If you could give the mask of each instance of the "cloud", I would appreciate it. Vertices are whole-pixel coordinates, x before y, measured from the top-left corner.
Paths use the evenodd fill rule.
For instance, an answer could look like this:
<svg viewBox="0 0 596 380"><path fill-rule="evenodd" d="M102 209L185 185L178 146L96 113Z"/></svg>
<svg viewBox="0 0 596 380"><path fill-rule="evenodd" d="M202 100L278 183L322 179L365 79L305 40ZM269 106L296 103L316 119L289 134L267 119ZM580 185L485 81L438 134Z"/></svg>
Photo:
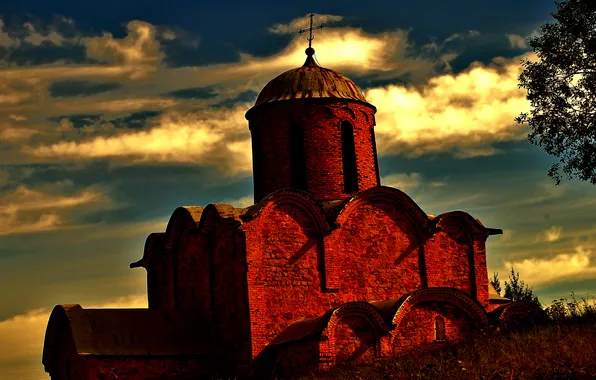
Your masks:
<svg viewBox="0 0 596 380"><path fill-rule="evenodd" d="M506 37L509 41L510 45L512 48L523 49L527 48L526 39L523 37L519 35L513 34L506 34Z"/></svg>
<svg viewBox="0 0 596 380"><path fill-rule="evenodd" d="M37 32L33 24L28 22L23 25L28 30L29 34L22 40L28 43L35 46L39 46L45 42L53 44L57 46L62 46L67 39L60 34L53 30L46 34L45 35Z"/></svg>
<svg viewBox="0 0 596 380"><path fill-rule="evenodd" d="M5 47L11 47L17 44L19 42L18 41L12 38L8 33L4 31L4 22L1 18L0 21L0 46Z"/></svg>
<svg viewBox="0 0 596 380"><path fill-rule="evenodd" d="M131 66L135 68L134 78L139 78L150 72L155 70L160 63L164 56L160 49L160 45L156 38L156 28L152 25L148 23L140 21L132 21L127 24L128 35L121 39L114 38L111 33L104 33L102 37L94 37L85 39L85 44L87 48L87 53L89 57L111 64L121 64L127 66Z"/></svg>
<svg viewBox="0 0 596 380"><path fill-rule="evenodd" d="M407 193L413 190L421 185L422 179L420 173L394 173L381 178L382 185L391 187L396 188L403 191Z"/></svg>
<svg viewBox="0 0 596 380"><path fill-rule="evenodd" d="M22 185L18 186L15 190L0 194L0 236L27 233L50 231L68 226L66 210L95 204L108 205L109 201L105 194L96 189L87 189L71 195L61 195L60 192L72 187L72 183L67 181L49 185L41 189L32 189Z"/></svg>
<svg viewBox="0 0 596 380"><path fill-rule="evenodd" d="M547 283L551 283L571 276L596 274L596 268L590 267L591 257L592 251L580 245L575 247L575 253L570 253L558 254L550 258L533 258L516 261L506 261L505 266L504 273L508 273L513 266L515 271L520 273L520 277L527 284L532 287L538 286Z"/></svg>
<svg viewBox="0 0 596 380"><path fill-rule="evenodd" d="M244 114L249 105L243 104L231 109L223 109L207 110L201 113L187 113L171 112L160 115L154 126L146 130L119 133L109 137L100 136L83 141L63 141L55 144L31 148L31 153L39 157L51 157L63 159L87 158L86 159L127 157L136 162L172 162L201 164L219 167L232 174L247 173L252 170L251 149L248 130Z"/></svg>
<svg viewBox="0 0 596 380"><path fill-rule="evenodd" d="M269 32L275 34L297 34L300 29L304 29L309 27L310 23L310 18L308 13L305 16L293 19L291 22L284 24L276 24L270 28L269 27ZM331 23L338 22L343 20L343 16L327 14L316 14L313 18L313 27L323 24L325 25Z"/></svg>
<svg viewBox="0 0 596 380"><path fill-rule="evenodd" d="M537 240L538 242L543 241L550 242L554 242L560 239L562 235L562 227L560 226L553 226L538 235Z"/></svg>
<svg viewBox="0 0 596 380"><path fill-rule="evenodd" d="M43 343L48 320L51 310L47 309L36 309L0 322L0 369L0 380L4 374L8 375L5 379L15 379L18 374L22 374L23 369L19 369L15 366L14 373L9 373L12 363L28 360L38 362L37 366L28 368L33 372L35 368L43 369L39 360L43 347ZM106 303L100 304L89 304L81 303L82 308L148 308L146 295L129 295L131 296L122 297Z"/></svg>
<svg viewBox="0 0 596 380"><path fill-rule="evenodd" d="M492 143L500 141L517 140L525 138L522 128L514 122L514 116L529 108L524 91L517 88L517 79L521 70L518 58L509 60L496 58L490 66L475 62L465 71L458 74L446 74L433 77L420 89L411 86L393 85L364 91L366 99L377 107L378 111L376 115L377 126L375 127L380 151L386 154L405 154L416 156L431 152L452 151L463 157L490 155L495 153Z"/></svg>
<svg viewBox="0 0 596 380"><path fill-rule="evenodd" d="M253 205L254 203L254 195L250 194L252 195L245 196L238 199L229 200L225 200L220 203L230 204L235 207L238 208L245 208Z"/></svg>

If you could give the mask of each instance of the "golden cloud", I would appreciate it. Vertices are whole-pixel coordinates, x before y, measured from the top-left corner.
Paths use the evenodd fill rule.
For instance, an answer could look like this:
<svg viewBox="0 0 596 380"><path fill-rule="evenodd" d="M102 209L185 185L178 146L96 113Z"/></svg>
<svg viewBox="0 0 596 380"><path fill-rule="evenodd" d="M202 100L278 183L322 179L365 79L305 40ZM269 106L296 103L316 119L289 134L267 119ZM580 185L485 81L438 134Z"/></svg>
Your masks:
<svg viewBox="0 0 596 380"><path fill-rule="evenodd" d="M537 240L538 242L543 241L550 242L554 242L560 239L562 235L562 227L560 226L553 226L538 235Z"/></svg>
<svg viewBox="0 0 596 380"><path fill-rule="evenodd" d="M511 47L514 48L523 49L528 47L526 43L526 39L523 37L519 35L513 34L506 34L506 38L507 38L509 42Z"/></svg>
<svg viewBox="0 0 596 380"><path fill-rule="evenodd" d="M568 253L558 254L550 258L533 258L516 261L506 261L505 266L504 273L509 272L512 267L520 273L520 277L527 284L532 287L547 283L551 283L572 276L596 274L596 268L590 266L592 251L581 246L575 246L575 253Z"/></svg>
<svg viewBox="0 0 596 380"><path fill-rule="evenodd" d="M128 35L121 39L114 38L111 33L104 33L102 37L97 37L87 38L84 42L87 48L87 56L112 64L121 64L127 66L131 66L135 68L133 75L134 78L139 78L151 71L155 70L165 55L160 51L160 45L156 38L156 28L152 25L148 23L140 21L132 21L127 24Z"/></svg>
<svg viewBox="0 0 596 380"><path fill-rule="evenodd" d="M365 92L366 99L377 107L376 130L380 152L387 154L402 154L419 155L429 152L454 150L461 156L487 155L495 153L490 143L515 139L524 139L525 135L513 120L519 113L529 108L524 91L517 88L517 79L521 70L518 58L509 60L497 59L490 65L475 63L467 70L458 74L449 74L433 77L421 89L397 85L371 89Z"/></svg>
<svg viewBox="0 0 596 380"><path fill-rule="evenodd" d="M244 104L231 109L208 110L200 114L171 112L160 116L154 127L147 130L121 133L110 137L99 136L82 142L70 141L32 148L31 153L39 157L78 158L105 158L132 157L135 161L146 162L164 162L197 163L222 167L229 173L247 173L252 169L249 134L244 115L248 105Z"/></svg>

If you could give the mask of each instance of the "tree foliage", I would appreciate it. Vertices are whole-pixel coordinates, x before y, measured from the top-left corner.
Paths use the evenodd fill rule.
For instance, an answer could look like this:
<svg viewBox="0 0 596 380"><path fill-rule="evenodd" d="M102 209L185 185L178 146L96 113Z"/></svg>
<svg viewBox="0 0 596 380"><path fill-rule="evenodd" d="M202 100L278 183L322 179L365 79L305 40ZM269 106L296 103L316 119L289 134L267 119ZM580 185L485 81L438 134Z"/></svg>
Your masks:
<svg viewBox="0 0 596 380"><path fill-rule="evenodd" d="M494 272L493 276L490 280L490 282L499 295L501 295L502 288L501 287L500 281L498 277L498 272Z"/></svg>
<svg viewBox="0 0 596 380"><path fill-rule="evenodd" d="M509 281L505 281L504 286L504 297L512 300L513 301L522 301L531 302L536 304L541 307L541 304L537 296L533 294L533 289L523 282L525 281L519 279L519 271L517 274L512 267L511 272L509 276Z"/></svg>
<svg viewBox="0 0 596 380"><path fill-rule="evenodd" d="M542 25L540 35L529 39L528 43L538 58L538 61L522 60L523 70L519 78L519 87L527 90L527 99L530 103L531 108L530 112L520 114L515 121L521 124L528 124L530 131L528 138L530 142L541 147L548 154L558 158L547 173L559 185L563 172L569 179L576 178L596 184L596 0L569 0L555 3L558 12L550 14L556 21Z"/></svg>

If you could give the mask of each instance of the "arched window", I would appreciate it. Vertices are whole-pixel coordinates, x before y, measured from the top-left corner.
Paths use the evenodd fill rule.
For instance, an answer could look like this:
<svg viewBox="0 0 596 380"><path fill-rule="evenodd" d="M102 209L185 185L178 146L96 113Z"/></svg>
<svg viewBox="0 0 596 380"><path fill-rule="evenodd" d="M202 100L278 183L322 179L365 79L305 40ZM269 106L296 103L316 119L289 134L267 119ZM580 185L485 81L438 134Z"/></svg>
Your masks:
<svg viewBox="0 0 596 380"><path fill-rule="evenodd" d="M253 124L251 127L252 140L253 176L254 189L255 193L254 196L256 201L261 199L266 195L263 194L262 183L263 180L262 175L263 155L261 133L260 127Z"/></svg>
<svg viewBox="0 0 596 380"><path fill-rule="evenodd" d="M373 150L374 160L375 169L376 173L376 177L377 185L381 185L380 178L379 168L377 152L376 140L374 130L374 128L370 128L371 138Z"/></svg>
<svg viewBox="0 0 596 380"><path fill-rule="evenodd" d="M302 190L307 190L306 162L304 142L304 131L302 126L298 123L292 123L290 130L290 161L291 183L291 187Z"/></svg>
<svg viewBox="0 0 596 380"><path fill-rule="evenodd" d="M343 165L344 187L344 193L351 193L359 190L358 187L358 181L355 146L354 139L354 131L352 125L345 120L341 125L342 156Z"/></svg>
<svg viewBox="0 0 596 380"><path fill-rule="evenodd" d="M435 319L435 340L439 341L443 341L446 337L445 332L445 324L444 320L442 316L436 316Z"/></svg>

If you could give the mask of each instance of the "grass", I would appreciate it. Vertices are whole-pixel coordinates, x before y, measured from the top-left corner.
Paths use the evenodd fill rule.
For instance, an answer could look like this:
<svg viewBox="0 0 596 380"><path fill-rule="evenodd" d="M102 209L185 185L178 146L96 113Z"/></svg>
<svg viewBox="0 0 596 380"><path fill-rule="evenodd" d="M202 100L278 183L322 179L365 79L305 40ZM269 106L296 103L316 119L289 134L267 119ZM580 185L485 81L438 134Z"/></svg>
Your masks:
<svg viewBox="0 0 596 380"><path fill-rule="evenodd" d="M539 326L523 332L513 332L501 334L486 334L477 336L474 340L431 352L414 352L403 357L381 360L372 364L337 367L330 372L303 378L324 380L332 379L500 379L596 379L596 308L591 300L584 298L578 300L572 292L572 300L563 299L556 301L546 309L553 323Z"/></svg>

